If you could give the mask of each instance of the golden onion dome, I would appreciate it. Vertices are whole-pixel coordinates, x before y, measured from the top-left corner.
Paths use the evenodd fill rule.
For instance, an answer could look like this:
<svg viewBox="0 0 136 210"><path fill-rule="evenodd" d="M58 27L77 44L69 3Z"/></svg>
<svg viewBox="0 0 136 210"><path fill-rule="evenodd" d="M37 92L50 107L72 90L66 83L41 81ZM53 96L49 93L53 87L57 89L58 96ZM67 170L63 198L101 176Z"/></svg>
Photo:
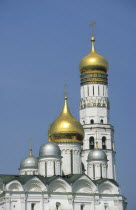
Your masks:
<svg viewBox="0 0 136 210"><path fill-rule="evenodd" d="M94 71L102 71L106 73L108 70L108 63L106 59L102 56L97 53L95 49L94 42L95 44L95 37L91 37L92 47L92 48L89 54L82 59L79 66L80 71L81 75L83 73L85 73L90 70L92 73L92 69Z"/></svg>
<svg viewBox="0 0 136 210"><path fill-rule="evenodd" d="M60 114L56 120L52 123L49 129L49 133L48 133L50 141L49 139L49 141L54 142L73 142L82 143L82 142L84 135L84 130L82 126L72 115L69 109L67 101L68 98L67 97L63 98L65 99L64 106Z"/></svg>

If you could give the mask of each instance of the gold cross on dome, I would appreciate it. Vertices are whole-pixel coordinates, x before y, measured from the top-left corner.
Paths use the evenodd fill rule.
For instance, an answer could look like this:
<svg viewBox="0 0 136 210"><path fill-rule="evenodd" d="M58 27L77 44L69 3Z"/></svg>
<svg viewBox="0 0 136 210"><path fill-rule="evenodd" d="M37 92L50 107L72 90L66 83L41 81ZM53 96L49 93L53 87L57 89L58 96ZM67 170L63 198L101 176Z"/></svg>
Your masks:
<svg viewBox="0 0 136 210"><path fill-rule="evenodd" d="M97 129L96 132L96 140L98 140L97 137Z"/></svg>
<svg viewBox="0 0 136 210"><path fill-rule="evenodd" d="M91 26L92 30L92 38L94 35L94 25L97 23L94 21L93 20L91 24L88 25Z"/></svg>
<svg viewBox="0 0 136 210"><path fill-rule="evenodd" d="M98 149L98 135L97 137L98 131L96 129L96 149Z"/></svg>
<svg viewBox="0 0 136 210"><path fill-rule="evenodd" d="M32 156L32 138L31 136L29 140L30 142L30 156Z"/></svg>
<svg viewBox="0 0 136 210"><path fill-rule="evenodd" d="M100 148L98 146L98 141L96 141L96 149Z"/></svg>
<svg viewBox="0 0 136 210"><path fill-rule="evenodd" d="M32 137L30 137L29 141L30 145L30 148L32 148Z"/></svg>
<svg viewBox="0 0 136 210"><path fill-rule="evenodd" d="M68 85L66 83L64 86L64 97L67 97L68 96L67 89Z"/></svg>

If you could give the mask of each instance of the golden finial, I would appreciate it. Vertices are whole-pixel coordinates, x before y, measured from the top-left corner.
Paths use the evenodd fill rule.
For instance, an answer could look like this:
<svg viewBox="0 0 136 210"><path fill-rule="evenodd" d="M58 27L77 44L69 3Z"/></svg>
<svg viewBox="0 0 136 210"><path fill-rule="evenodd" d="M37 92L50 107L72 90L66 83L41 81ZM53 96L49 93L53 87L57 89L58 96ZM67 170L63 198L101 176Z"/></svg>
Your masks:
<svg viewBox="0 0 136 210"><path fill-rule="evenodd" d="M50 130L51 124L47 125L49 126L48 129L48 141L50 142L51 141L50 136Z"/></svg>
<svg viewBox="0 0 136 210"><path fill-rule="evenodd" d="M96 143L96 149L99 149L98 144L98 140Z"/></svg>
<svg viewBox="0 0 136 210"><path fill-rule="evenodd" d="M30 150L29 148L30 151L29 156L32 156L32 137L28 140L30 140Z"/></svg>
<svg viewBox="0 0 136 210"><path fill-rule="evenodd" d="M93 21L92 22L90 25L92 29L92 35L91 39L92 45L92 51L95 51L95 47L94 44L95 40L94 33L94 25L97 23Z"/></svg>
<svg viewBox="0 0 136 210"><path fill-rule="evenodd" d="M66 83L64 86L64 99L67 100L68 98L68 94L66 90L67 90L68 85Z"/></svg>

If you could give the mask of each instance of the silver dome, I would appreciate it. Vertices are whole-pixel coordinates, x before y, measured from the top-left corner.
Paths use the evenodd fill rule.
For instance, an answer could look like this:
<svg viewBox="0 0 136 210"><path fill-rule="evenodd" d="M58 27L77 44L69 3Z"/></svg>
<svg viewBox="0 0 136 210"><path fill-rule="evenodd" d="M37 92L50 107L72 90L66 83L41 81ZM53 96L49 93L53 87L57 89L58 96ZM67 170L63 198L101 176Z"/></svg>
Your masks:
<svg viewBox="0 0 136 210"><path fill-rule="evenodd" d="M93 149L95 150L91 150L88 155L88 161L107 161L107 156L105 152L103 150L99 149Z"/></svg>
<svg viewBox="0 0 136 210"><path fill-rule="evenodd" d="M29 156L27 157L21 161L20 165L20 169L38 169L38 159L36 157L32 156Z"/></svg>
<svg viewBox="0 0 136 210"><path fill-rule="evenodd" d="M46 143L42 145L41 146L39 152L39 156L41 157L56 156L61 156L61 151L58 145L54 143L50 142L49 142L47 143Z"/></svg>

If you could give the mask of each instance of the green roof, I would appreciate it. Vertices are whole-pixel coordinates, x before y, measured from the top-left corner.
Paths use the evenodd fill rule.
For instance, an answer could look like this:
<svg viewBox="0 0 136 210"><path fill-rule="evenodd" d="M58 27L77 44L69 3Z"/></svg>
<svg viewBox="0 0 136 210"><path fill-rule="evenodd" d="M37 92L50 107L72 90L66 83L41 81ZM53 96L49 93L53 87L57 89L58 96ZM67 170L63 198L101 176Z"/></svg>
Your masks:
<svg viewBox="0 0 136 210"><path fill-rule="evenodd" d="M72 184L81 177L84 175L80 174L66 175L60 176L44 177L40 175L6 175L2 174L1 176L0 174L0 179L2 180L3 184L6 184L14 180L17 180L18 181L23 185L29 180L33 178L33 177L37 177L42 182L46 185L46 184L50 184L53 180L59 177L63 179L69 183L70 184ZM109 181L116 185L117 186L119 186L117 182L115 180L111 179L101 179L97 180L91 180L95 185L100 184L105 181ZM87 175L84 176L86 176L90 179Z"/></svg>

